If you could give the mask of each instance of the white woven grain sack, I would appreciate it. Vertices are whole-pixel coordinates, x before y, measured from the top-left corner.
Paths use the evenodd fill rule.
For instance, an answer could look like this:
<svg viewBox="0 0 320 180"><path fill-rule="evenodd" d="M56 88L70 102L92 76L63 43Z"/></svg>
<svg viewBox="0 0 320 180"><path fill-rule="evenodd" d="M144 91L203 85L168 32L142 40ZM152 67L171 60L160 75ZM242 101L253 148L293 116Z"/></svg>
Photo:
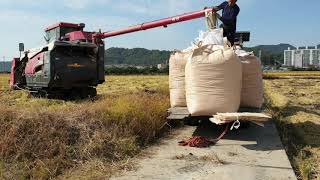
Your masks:
<svg viewBox="0 0 320 180"><path fill-rule="evenodd" d="M186 102L185 91L185 68L188 58L192 55L192 51L181 52L179 51L171 55L171 56L169 60L169 77L170 97L171 107L185 107L187 106Z"/></svg>
<svg viewBox="0 0 320 180"><path fill-rule="evenodd" d="M240 103L242 80L242 69L240 60L237 56L232 48L224 48L223 46L215 45L208 45L201 47L194 50L192 57L187 63L186 68L186 96L188 109L192 116L211 116L217 113L236 112L239 110Z"/></svg>
<svg viewBox="0 0 320 180"><path fill-rule="evenodd" d="M203 46L211 44L219 45L223 46L224 45L223 34L223 29L214 29L212 30L205 31L201 31L199 32L199 36L196 40L196 43L199 44L199 43L203 45Z"/></svg>
<svg viewBox="0 0 320 180"><path fill-rule="evenodd" d="M264 100L263 95L264 94L263 87L263 75L261 67L261 62L258 58L253 55L250 55L246 56L240 57L242 63L243 75L242 93L241 96L241 107L246 107L261 108L263 104Z"/></svg>

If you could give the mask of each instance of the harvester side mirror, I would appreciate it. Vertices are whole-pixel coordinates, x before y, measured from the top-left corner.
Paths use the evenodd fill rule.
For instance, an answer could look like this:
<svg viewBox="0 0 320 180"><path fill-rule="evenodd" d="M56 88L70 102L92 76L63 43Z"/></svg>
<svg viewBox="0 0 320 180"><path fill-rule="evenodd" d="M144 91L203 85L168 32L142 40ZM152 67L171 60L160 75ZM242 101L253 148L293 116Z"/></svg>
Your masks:
<svg viewBox="0 0 320 180"><path fill-rule="evenodd" d="M20 57L21 59L21 55L23 51L24 53L24 43L19 43L19 45Z"/></svg>
<svg viewBox="0 0 320 180"><path fill-rule="evenodd" d="M19 43L19 51L22 52L24 51L24 43Z"/></svg>

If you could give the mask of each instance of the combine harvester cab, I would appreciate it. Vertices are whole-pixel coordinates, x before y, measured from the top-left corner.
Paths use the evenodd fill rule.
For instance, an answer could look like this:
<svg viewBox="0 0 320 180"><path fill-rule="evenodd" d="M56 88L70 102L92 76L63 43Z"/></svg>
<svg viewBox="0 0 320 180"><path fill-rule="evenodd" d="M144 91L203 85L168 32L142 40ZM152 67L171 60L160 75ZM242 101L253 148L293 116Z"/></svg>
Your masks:
<svg viewBox="0 0 320 180"><path fill-rule="evenodd" d="M105 81L104 70L104 43L97 44L90 42L87 37L78 37L78 41L69 41L68 33L76 31L84 34L91 35L92 33L83 32L84 24L75 24L59 23L46 29L46 36L45 38L48 44L42 47L28 50L24 52L24 58L23 56L19 62L19 59L14 59L12 67L12 72L10 85L12 89L27 89L34 95L53 97L71 97L75 96L80 98L84 98L97 95L95 87Z"/></svg>

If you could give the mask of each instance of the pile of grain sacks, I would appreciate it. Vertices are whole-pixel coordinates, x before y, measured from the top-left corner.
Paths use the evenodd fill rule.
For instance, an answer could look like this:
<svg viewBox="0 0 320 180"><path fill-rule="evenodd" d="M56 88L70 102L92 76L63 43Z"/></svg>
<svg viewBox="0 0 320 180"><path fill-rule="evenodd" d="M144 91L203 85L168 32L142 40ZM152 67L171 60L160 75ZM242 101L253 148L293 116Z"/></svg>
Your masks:
<svg viewBox="0 0 320 180"><path fill-rule="evenodd" d="M174 107L187 107L192 116L211 116L217 113L237 112L240 107L246 107L261 108L263 101L263 94L262 73L260 61L257 57L242 50L236 50L228 46L222 35L223 33L221 29L216 29L205 32L201 32L195 43L189 48L183 51L178 51L173 53L170 58L170 79L169 77L171 106Z"/></svg>

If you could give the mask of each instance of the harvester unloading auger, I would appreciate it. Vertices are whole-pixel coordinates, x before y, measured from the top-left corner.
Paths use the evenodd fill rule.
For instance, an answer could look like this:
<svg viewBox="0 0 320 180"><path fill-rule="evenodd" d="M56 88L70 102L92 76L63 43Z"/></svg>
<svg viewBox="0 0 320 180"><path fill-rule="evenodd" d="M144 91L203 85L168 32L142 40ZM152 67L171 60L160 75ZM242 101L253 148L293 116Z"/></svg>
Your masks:
<svg viewBox="0 0 320 180"><path fill-rule="evenodd" d="M32 49L24 52L24 56L13 59L10 82L11 89L25 89L30 91L33 95L49 97L66 97L75 95L82 98L96 96L96 87L105 82L105 73L104 69L105 55L105 47L103 39L144 30L160 27L167 27L168 25L182 22L204 17L209 14L215 13L213 9L209 8L203 10L184 14L151 22L145 23L115 31L105 32L88 32L84 31L85 24L58 23L45 29L46 34L45 38L47 45L40 48ZM22 47L20 51L24 51Z"/></svg>

